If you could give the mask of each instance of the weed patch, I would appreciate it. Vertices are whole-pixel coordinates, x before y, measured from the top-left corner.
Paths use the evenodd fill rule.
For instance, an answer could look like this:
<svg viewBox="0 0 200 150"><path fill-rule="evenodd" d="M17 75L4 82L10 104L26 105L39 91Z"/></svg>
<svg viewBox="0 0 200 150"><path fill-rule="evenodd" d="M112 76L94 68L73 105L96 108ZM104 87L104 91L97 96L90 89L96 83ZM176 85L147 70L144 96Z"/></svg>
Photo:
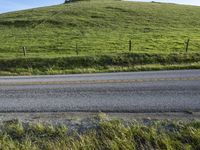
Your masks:
<svg viewBox="0 0 200 150"><path fill-rule="evenodd" d="M56 125L36 123L23 123L17 120L9 121L6 122L1 125L0 136L0 145L1 149L18 149L51 150L59 150L64 149L68 150L84 149L82 150L94 149L105 150L103 149L117 150L115 149L130 150L136 150L147 149L151 150L153 149L158 150L181 149L179 150L196 149L200 149L200 130L198 121L194 121L186 123L182 122L162 121L154 121L147 125L140 123L128 121L128 122L121 120L113 120L108 118L103 115L103 117L99 116L92 119L96 125L93 127L84 129L84 131L80 132L74 128L73 132L68 132L68 128L64 125Z"/></svg>

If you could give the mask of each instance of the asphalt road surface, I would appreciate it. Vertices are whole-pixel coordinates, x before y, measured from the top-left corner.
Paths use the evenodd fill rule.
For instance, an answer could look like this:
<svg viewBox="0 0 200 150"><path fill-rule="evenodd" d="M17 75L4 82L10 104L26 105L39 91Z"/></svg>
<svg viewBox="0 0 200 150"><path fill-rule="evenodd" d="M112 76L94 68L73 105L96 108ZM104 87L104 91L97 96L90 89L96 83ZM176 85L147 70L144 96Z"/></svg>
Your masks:
<svg viewBox="0 0 200 150"><path fill-rule="evenodd" d="M191 111L200 112L200 70L183 70L181 71L164 71L152 72L118 73L89 74L79 75L68 75L46 76L15 77L0 77L0 112L82 112L101 112L99 111L108 112L176 112Z"/></svg>

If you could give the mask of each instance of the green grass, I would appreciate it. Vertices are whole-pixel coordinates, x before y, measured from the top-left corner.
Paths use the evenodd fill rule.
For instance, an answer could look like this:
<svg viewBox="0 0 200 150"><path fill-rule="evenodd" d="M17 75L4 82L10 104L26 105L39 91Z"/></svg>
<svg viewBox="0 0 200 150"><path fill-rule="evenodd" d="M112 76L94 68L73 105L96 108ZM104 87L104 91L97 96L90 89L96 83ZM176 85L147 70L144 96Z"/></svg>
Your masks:
<svg viewBox="0 0 200 150"><path fill-rule="evenodd" d="M27 47L27 54L26 58L29 60L41 60L37 63L48 69L58 65L56 63L50 66L46 60L52 61L60 59L75 59L72 61L77 61L76 46L78 47L80 62L82 58L88 59L88 57L100 59L105 56L112 57L116 55L120 56L129 53L128 48L128 41L132 39L132 50L130 53L137 56L132 55L133 59L139 55L160 55L159 57L166 55L176 54L177 60L185 51L184 41L190 38L191 40L189 47L189 55L195 56L200 54L200 31L199 27L200 23L200 11L199 7L159 3L150 3L128 2L117 0L83 0L72 3L29 10L3 14L0 15L0 60L1 62L9 59L8 63L12 62L12 68L19 69L28 69L24 65L18 66L18 64L25 59L22 52L22 47ZM143 64L151 64L152 58L149 63L149 58L142 58ZM10 71L10 67L6 68L1 66L1 71ZM95 67L89 66L90 68L97 69L100 64L96 64ZM124 57L120 65L128 58ZM45 73L41 68L37 68L41 72ZM80 64L73 63L75 67ZM105 66L110 62L105 62ZM83 67L87 70L87 65ZM57 70L62 70L58 66ZM63 70L69 69L67 66ZM193 63L197 62L194 58ZM168 64L175 63L173 61ZM110 65L115 65L111 63Z"/></svg>
<svg viewBox="0 0 200 150"><path fill-rule="evenodd" d="M200 69L200 54L195 53L193 54L161 54L163 55L157 54L146 54L124 53L119 55L112 55L90 56L76 56L72 57L52 58L22 58L14 59L0 60L0 67L3 71L0 71L0 75L27 75L52 74L50 75L57 74L63 74L86 73L110 72L143 71L160 70L187 69Z"/></svg>
<svg viewBox="0 0 200 150"><path fill-rule="evenodd" d="M200 149L200 122L198 121L180 122L182 121L151 121L147 124L139 123L135 121L131 121L127 122L122 120L115 120L109 119L105 114L101 114L97 117L89 119L93 122L93 127L87 127L83 129L79 130L71 130L64 124L57 125L37 123L24 123L17 120L8 121L3 123L0 127L0 148L4 150L14 149L19 150L86 150L90 150L94 149L101 150L168 150L196 150Z"/></svg>

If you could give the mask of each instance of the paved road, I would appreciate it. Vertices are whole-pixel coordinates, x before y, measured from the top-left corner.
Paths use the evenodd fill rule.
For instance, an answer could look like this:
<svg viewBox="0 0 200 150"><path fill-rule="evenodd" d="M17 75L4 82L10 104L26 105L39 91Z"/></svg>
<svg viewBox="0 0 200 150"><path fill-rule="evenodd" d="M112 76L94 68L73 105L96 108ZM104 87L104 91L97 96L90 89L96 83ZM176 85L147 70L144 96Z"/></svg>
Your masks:
<svg viewBox="0 0 200 150"><path fill-rule="evenodd" d="M200 70L185 70L181 71L170 71L148 72L124 73L110 73L96 74L74 75L43 76L27 77L0 77L0 112L43 112L82 111L99 112L97 111L114 112L170 112L193 111L200 111Z"/></svg>

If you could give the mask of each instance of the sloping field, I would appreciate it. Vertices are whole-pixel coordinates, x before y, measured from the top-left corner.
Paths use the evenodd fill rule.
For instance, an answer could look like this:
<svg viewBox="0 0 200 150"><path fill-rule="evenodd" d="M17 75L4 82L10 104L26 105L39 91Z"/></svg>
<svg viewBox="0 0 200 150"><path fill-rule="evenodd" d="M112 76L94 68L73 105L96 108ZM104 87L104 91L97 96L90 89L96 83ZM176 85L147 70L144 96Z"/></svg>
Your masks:
<svg viewBox="0 0 200 150"><path fill-rule="evenodd" d="M40 73L47 69L59 70L81 68L93 68L98 71L100 67L117 66L128 66L150 64L168 64L173 65L179 63L198 63L200 59L200 18L200 11L199 7L170 4L156 3L150 3L128 2L116 0L82 0L74 2L55 6L3 14L0 15L0 64L4 64L1 70L6 74L9 72L27 72L35 74L32 70L38 69ZM101 65L97 64L82 66L76 64L77 59L80 64L86 63L91 64L93 59L97 61L103 57L118 61L117 65L111 61L101 62ZM72 60L71 63L59 65L58 63L48 63L55 60L60 61L61 57L67 61ZM185 41L190 38L188 53L185 52ZM164 57L175 60L166 62L161 61ZM129 40L132 40L131 51L129 51ZM24 56L22 47L26 47L26 56ZM45 69L41 71L41 64ZM130 62L124 64L123 61ZM23 66L18 64L22 62ZM152 58L156 55L156 59ZM5 65L10 63L13 65ZM176 56L175 58L170 56Z"/></svg>

